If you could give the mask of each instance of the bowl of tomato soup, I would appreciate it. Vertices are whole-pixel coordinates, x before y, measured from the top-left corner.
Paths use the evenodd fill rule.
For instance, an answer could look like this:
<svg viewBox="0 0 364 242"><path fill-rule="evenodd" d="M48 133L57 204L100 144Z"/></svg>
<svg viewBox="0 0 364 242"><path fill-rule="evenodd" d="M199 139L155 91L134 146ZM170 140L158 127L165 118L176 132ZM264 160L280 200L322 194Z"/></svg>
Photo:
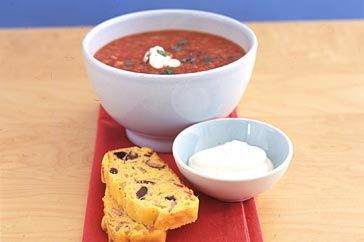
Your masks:
<svg viewBox="0 0 364 242"><path fill-rule="evenodd" d="M250 28L238 21L225 16L207 12L190 10L152 10L128 14L108 20L94 27L84 38L82 47L86 71L103 106L110 116L126 128L126 134L133 143L140 146L148 146L158 151L170 152L173 140L180 131L192 124L206 120L227 116L237 105L244 92L253 71L258 43L255 35Z"/></svg>

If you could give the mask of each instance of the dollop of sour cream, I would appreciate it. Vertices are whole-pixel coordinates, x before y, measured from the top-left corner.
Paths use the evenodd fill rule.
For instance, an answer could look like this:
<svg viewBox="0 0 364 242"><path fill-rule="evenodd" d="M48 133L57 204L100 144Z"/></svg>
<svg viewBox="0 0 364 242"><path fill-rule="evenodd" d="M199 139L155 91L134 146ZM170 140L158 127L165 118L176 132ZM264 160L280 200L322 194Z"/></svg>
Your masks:
<svg viewBox="0 0 364 242"><path fill-rule="evenodd" d="M193 155L189 160L188 165L192 168L203 173L222 178L251 178L263 175L273 169L273 165L267 156L264 150L256 146L253 146L241 141L234 140L221 145L200 151Z"/></svg>
<svg viewBox="0 0 364 242"><path fill-rule="evenodd" d="M164 67L177 67L181 65L181 62L177 59L173 59L171 55L170 55L160 46L155 46L151 48L145 53L145 54L143 58L143 62L148 63L154 68L156 69L160 69Z"/></svg>

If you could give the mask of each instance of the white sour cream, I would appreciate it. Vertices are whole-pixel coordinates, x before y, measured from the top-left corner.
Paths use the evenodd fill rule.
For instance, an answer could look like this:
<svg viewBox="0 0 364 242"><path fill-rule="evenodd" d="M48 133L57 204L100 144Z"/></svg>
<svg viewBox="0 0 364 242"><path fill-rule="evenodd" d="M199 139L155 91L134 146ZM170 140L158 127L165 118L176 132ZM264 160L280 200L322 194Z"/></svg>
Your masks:
<svg viewBox="0 0 364 242"><path fill-rule="evenodd" d="M264 150L258 147L249 145L245 142L234 140L221 145L200 151L193 155L189 160L188 165L192 168L203 173L222 178L251 178L263 175L273 169L273 165L267 156Z"/></svg>
<svg viewBox="0 0 364 242"><path fill-rule="evenodd" d="M156 69L160 69L164 67L177 67L181 65L181 62L177 59L173 59L172 56L168 55L162 47L158 46L155 46L151 48L145 53L143 60L143 62L148 63L154 68Z"/></svg>

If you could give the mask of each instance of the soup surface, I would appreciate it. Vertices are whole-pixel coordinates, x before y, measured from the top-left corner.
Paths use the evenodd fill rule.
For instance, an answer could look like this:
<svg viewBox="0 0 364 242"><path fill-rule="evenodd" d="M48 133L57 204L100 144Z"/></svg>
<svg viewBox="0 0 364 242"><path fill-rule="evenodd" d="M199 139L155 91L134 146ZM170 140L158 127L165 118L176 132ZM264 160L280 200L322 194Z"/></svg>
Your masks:
<svg viewBox="0 0 364 242"><path fill-rule="evenodd" d="M110 66L129 71L141 73L158 74L175 74L190 73L208 70L228 64L244 56L245 52L240 46L222 37L210 34L199 32L179 30L164 30L162 31L144 32L123 37L115 40L109 43L97 51L94 56L98 60ZM158 45L163 48L165 52L161 53L179 61L180 65L176 67L165 66L159 69L155 68L143 58L148 53L149 49Z"/></svg>

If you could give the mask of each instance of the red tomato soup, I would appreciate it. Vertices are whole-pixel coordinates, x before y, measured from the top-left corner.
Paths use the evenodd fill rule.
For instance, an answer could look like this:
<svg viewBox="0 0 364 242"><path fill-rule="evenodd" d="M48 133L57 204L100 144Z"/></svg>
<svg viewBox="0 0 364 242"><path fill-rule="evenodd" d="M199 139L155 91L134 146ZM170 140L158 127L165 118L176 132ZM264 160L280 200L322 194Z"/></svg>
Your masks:
<svg viewBox="0 0 364 242"><path fill-rule="evenodd" d="M110 42L95 53L94 57L98 60L108 65L116 68L139 73L160 74L177 74L198 72L212 69L223 66L235 61L245 55L245 51L239 46L231 41L219 36L200 32L187 31L181 30L166 30L162 31L144 32L123 37ZM180 65L177 67L164 66L158 69L152 66L150 61L142 60L149 49L156 46L162 47L165 51L157 51L164 56L168 56L179 61Z"/></svg>

